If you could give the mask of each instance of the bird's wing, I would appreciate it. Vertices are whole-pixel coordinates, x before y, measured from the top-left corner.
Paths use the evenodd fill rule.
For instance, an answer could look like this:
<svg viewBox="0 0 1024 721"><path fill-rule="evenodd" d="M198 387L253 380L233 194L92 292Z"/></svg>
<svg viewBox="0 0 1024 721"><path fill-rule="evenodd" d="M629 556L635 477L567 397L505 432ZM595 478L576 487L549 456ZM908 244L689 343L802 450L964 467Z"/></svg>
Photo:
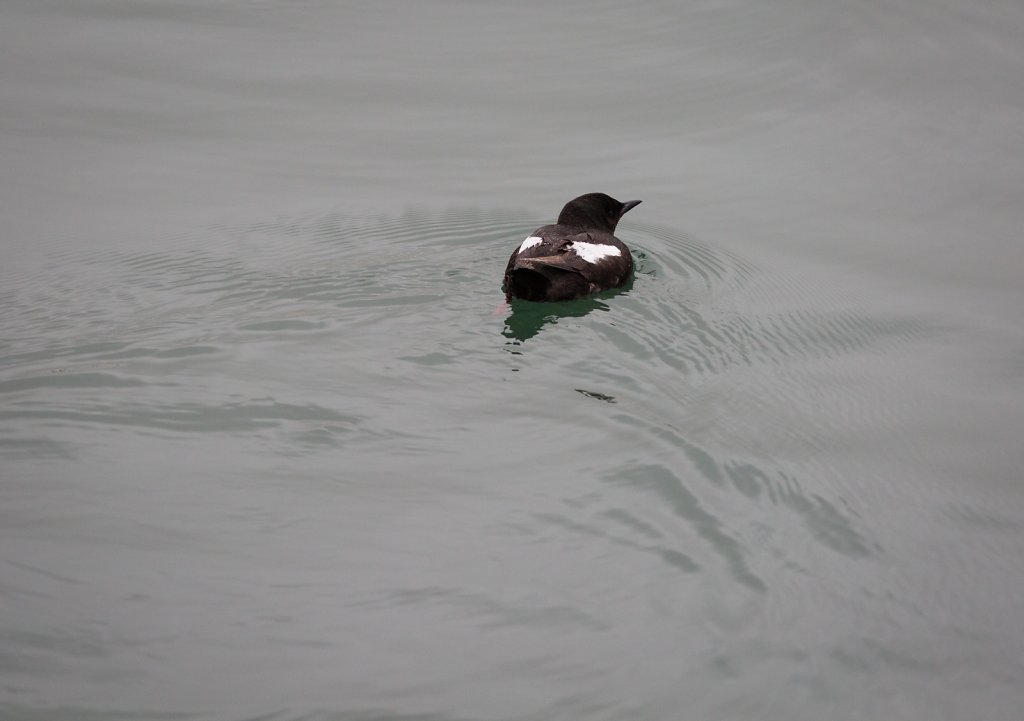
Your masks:
<svg viewBox="0 0 1024 721"><path fill-rule="evenodd" d="M521 263L528 260L531 265L551 267L579 273L585 276L594 268L595 262L584 254L577 253L576 247L594 247L594 240L591 234L586 232L582 232L571 236L563 237L555 241L547 241L525 249L518 254L517 260Z"/></svg>
<svg viewBox="0 0 1024 721"><path fill-rule="evenodd" d="M548 226L537 230L522 242L520 246L510 255L506 270L506 279L516 266L522 267L528 259L542 259L550 262L540 264L549 264L556 261L557 257L567 253L569 249L569 239L563 238L551 239L546 232Z"/></svg>

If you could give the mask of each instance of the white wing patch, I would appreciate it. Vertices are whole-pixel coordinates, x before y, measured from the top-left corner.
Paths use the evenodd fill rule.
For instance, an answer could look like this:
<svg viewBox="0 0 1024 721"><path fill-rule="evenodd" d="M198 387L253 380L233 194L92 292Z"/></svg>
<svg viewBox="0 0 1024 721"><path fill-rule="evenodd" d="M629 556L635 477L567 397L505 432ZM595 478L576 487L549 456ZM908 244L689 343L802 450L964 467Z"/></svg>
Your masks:
<svg viewBox="0 0 1024 721"><path fill-rule="evenodd" d="M543 242L542 238L535 236L530 236L523 241L519 248L518 252L522 252L527 249L538 245Z"/></svg>
<svg viewBox="0 0 1024 721"><path fill-rule="evenodd" d="M617 247L612 245L593 243L589 243L576 241L572 243L571 248L580 258L589 263L596 263L607 257L621 256L621 250Z"/></svg>

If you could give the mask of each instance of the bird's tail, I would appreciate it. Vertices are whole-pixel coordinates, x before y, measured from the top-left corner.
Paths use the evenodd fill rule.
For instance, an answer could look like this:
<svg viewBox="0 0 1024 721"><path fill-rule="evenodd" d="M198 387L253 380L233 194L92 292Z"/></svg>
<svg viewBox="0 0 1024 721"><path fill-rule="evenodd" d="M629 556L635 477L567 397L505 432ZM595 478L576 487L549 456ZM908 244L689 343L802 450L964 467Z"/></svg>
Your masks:
<svg viewBox="0 0 1024 721"><path fill-rule="evenodd" d="M519 267L514 269L510 276L506 290L506 296L509 300L514 297L526 300L542 300L546 298L551 284L550 278L540 270L532 268Z"/></svg>

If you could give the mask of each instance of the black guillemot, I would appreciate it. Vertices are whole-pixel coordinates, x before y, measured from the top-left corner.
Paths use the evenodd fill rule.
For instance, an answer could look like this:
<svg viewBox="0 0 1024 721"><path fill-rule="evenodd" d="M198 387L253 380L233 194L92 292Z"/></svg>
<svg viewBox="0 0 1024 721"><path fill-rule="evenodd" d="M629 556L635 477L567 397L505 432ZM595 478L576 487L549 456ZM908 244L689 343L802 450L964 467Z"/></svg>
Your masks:
<svg viewBox="0 0 1024 721"><path fill-rule="evenodd" d="M507 301L517 298L533 301L560 301L574 299L625 285L632 275L633 263L629 248L613 234L623 215L642 201L637 200L620 202L603 193L589 193L571 200L563 208L555 224L539 228L523 241L510 257L504 276L504 288Z"/></svg>

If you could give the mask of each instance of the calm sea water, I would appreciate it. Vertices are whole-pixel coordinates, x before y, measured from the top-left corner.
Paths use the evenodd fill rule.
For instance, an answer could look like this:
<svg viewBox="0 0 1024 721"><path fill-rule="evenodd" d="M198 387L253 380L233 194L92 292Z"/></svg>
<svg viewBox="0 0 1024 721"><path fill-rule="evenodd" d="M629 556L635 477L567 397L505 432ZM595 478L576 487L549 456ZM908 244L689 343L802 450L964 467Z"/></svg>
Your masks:
<svg viewBox="0 0 1024 721"><path fill-rule="evenodd" d="M1024 4L1015 1L776 2L421 2L6 0L0 7L0 710L3 720L212 719L221 721L815 719L1019 720L1024 708L1024 251ZM619 228L639 260L635 283L623 291L569 304L501 306L500 277L510 250L572 197L591 190L644 201Z"/></svg>

